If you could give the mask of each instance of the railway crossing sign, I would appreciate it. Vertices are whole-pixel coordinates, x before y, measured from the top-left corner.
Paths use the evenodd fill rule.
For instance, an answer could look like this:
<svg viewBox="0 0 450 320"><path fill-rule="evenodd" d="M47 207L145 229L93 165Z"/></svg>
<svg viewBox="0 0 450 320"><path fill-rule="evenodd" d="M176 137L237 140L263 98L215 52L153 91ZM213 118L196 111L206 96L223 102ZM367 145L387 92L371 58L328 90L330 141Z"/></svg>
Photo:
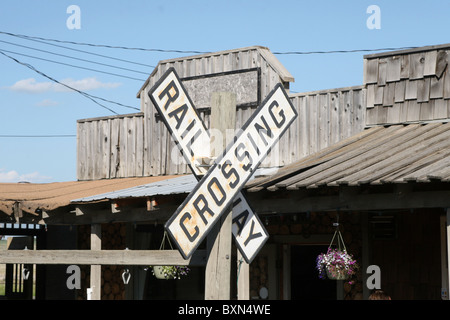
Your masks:
<svg viewBox="0 0 450 320"><path fill-rule="evenodd" d="M196 164L199 158L210 156L205 144L210 142L209 133L199 116L181 81L173 68L170 68L152 88L148 94L194 174L199 181L197 185L167 222L165 228L175 242L183 258L188 259L228 207L232 206L232 230L237 246L247 263L251 262L268 238L268 234L258 217L251 209L241 190L274 145L298 115L281 84L276 85L228 146L223 153L208 170Z"/></svg>

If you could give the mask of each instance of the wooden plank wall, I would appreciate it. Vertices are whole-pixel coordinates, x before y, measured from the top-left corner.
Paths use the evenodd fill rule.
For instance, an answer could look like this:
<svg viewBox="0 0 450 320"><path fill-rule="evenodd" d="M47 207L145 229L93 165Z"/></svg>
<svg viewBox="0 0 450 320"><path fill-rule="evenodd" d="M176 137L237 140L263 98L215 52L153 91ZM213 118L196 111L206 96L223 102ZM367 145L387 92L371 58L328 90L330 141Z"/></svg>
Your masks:
<svg viewBox="0 0 450 320"><path fill-rule="evenodd" d="M299 160L303 157L318 151L365 129L365 109L366 91L363 86L350 87L310 92L308 93L299 93L291 96L292 101L298 112L298 119L294 122L280 141L281 166L291 162Z"/></svg>
<svg viewBox="0 0 450 320"><path fill-rule="evenodd" d="M239 51L228 51L185 58L169 60L160 63L139 93L142 113L119 116L78 120L78 151L77 178L81 180L191 173L183 158L164 124L159 117L148 96L148 91L161 76L171 67L175 68L180 78L185 78L253 69L259 70L259 101L263 100L277 83L282 83L289 92L289 82L294 80L268 50L260 47L249 47ZM294 94L290 97L299 114L297 121L291 126L260 167L276 167L288 164L364 129L365 119L364 107L366 96L364 86L353 87ZM240 105L236 108L236 131L241 128L257 107L257 103ZM208 108L200 108L199 113L207 128L209 128L210 112ZM228 143L235 134L231 133Z"/></svg>
<svg viewBox="0 0 450 320"><path fill-rule="evenodd" d="M139 113L137 114L124 115L101 118L87 119L77 121L77 180L83 180L107 179L109 178L143 176L144 147L143 140L143 114Z"/></svg>
<svg viewBox="0 0 450 320"><path fill-rule="evenodd" d="M420 51L416 49L397 52L389 55L383 54L367 55L364 60L364 83L367 87L367 125L389 124L446 119L450 117L450 75L448 71L448 48L442 47L431 47Z"/></svg>
<svg viewBox="0 0 450 320"><path fill-rule="evenodd" d="M154 84L169 68L174 67L180 78L186 78L204 75L256 68L260 68L260 94L262 98L266 97L276 84L281 82L288 86L288 83L283 82L280 75L267 58L260 53L268 50L260 48L251 47L247 50L237 51L226 51L215 54L195 56L184 59L170 60L159 64L155 73L150 77L148 82L142 89L140 93L141 105L141 109L145 115L144 125L145 135L145 145L155 147L145 149L144 175L149 176L153 175L190 173L189 169L178 154L174 151L176 147L162 121L155 121L155 116L156 110L152 104L148 96L148 91ZM248 118L256 106L252 107L239 108L237 111L236 122L236 127L241 128L243 124ZM209 111L201 111L201 117L209 129Z"/></svg>

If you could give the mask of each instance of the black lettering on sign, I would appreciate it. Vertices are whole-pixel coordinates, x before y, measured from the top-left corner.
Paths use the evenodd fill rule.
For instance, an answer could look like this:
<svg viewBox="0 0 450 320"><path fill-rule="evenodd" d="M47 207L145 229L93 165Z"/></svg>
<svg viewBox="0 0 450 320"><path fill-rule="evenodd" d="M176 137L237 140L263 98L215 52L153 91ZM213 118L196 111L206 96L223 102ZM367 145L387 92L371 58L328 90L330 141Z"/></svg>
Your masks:
<svg viewBox="0 0 450 320"><path fill-rule="evenodd" d="M181 228L187 237L190 242L192 242L197 238L199 234L199 230L197 226L195 226L194 230L194 234L191 234L187 228L186 227L185 222L186 220L190 220L192 217L190 213L189 212L185 212L181 218L179 223Z"/></svg>
<svg viewBox="0 0 450 320"><path fill-rule="evenodd" d="M278 128L282 128L281 127L284 123L286 119L284 112L284 110L281 110L278 114L281 118L281 120L278 120L275 116L272 110L275 107L279 107L278 101L274 100L269 107L269 112L271 116L272 119Z"/></svg>
<svg viewBox="0 0 450 320"><path fill-rule="evenodd" d="M232 167L230 161L227 161L222 165L221 170L224 177L228 179L232 176L234 175L234 181L231 181L229 184L230 187L234 189L239 182L240 180L239 176L235 168ZM226 170L226 169L228 167L232 168L227 171Z"/></svg>
<svg viewBox="0 0 450 320"><path fill-rule="evenodd" d="M210 194L213 198L217 206L218 205L219 206L223 204L226 199L226 194L223 189L223 188L220 184L220 183L216 177L213 177L209 182L207 186L207 188ZM218 198L215 190L219 191L221 195L220 194L220 198ZM214 185L215 187L215 188L213 187Z"/></svg>
<svg viewBox="0 0 450 320"><path fill-rule="evenodd" d="M188 142L186 145L186 147L189 151L192 157L193 155L194 157L194 152L192 150L192 145L195 141L201 134L201 131L200 128Z"/></svg>
<svg viewBox="0 0 450 320"><path fill-rule="evenodd" d="M170 103L175 101L178 97L179 95L179 91L173 80L172 80L164 90L159 94L160 95L158 97L161 101L164 96L167 96L168 98L164 106L164 108L166 111ZM171 92L174 92L172 96Z"/></svg>
<svg viewBox="0 0 450 320"><path fill-rule="evenodd" d="M268 143L263 135L263 133L269 137L269 138L273 138L272 130L271 129L264 117L265 116L261 116L260 120L261 119L264 125L264 127L257 123L255 123L255 126L254 126L258 133L260 137L263 141L266 146L268 145Z"/></svg>
<svg viewBox="0 0 450 320"><path fill-rule="evenodd" d="M244 143L240 143L236 148L235 151L235 155L239 161L243 161L246 158L248 158L248 163L242 167L245 171L248 171L250 168L252 164L252 158L247 150L243 153L240 153L240 150L244 149L245 151L245 147Z"/></svg>
<svg viewBox="0 0 450 320"><path fill-rule="evenodd" d="M248 218L249 213L248 210L245 210L237 216L232 220L232 223L237 225L238 229L237 233L238 237L241 233L245 225L245 223Z"/></svg>
<svg viewBox="0 0 450 320"><path fill-rule="evenodd" d="M179 129L180 125L181 125L186 114L188 110L188 108L186 104L183 104L183 105L177 108L169 113L169 117L174 117L177 122L176 127L176 129Z"/></svg>
<svg viewBox="0 0 450 320"><path fill-rule="evenodd" d="M214 216L214 212L208 207L208 203L206 200L205 196L202 194L201 193L193 203L193 205L200 216L201 217L204 224L207 225L208 223L207 219L205 217L205 212L207 212L211 217ZM203 204L204 205L200 208L199 204L200 204L201 201Z"/></svg>
<svg viewBox="0 0 450 320"><path fill-rule="evenodd" d="M247 246L247 244L252 240L260 237L263 235L260 232L253 234L254 226L255 226L255 222L256 221L252 220L251 228L248 237L244 243L245 246Z"/></svg>
<svg viewBox="0 0 450 320"><path fill-rule="evenodd" d="M258 147L250 133L251 132L247 133L247 136L250 141L251 142L254 149L256 150L258 156L260 153L260 151Z"/></svg>

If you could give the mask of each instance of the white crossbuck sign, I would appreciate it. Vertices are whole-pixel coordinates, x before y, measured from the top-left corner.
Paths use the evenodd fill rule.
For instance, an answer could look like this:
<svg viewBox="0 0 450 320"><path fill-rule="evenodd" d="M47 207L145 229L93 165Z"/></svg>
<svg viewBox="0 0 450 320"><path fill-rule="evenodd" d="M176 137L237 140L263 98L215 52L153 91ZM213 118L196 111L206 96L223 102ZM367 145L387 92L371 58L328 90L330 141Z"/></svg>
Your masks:
<svg viewBox="0 0 450 320"><path fill-rule="evenodd" d="M275 87L250 118L221 155L209 169L198 165L198 159L210 156L208 148L205 148L205 142L209 143L210 137L209 133L199 116L183 85L174 69L170 68L152 88L148 94L182 153L199 182L165 225L166 230L175 242L180 252L185 259L189 258L227 208L232 207L232 232L237 246L247 263L251 262L268 238L268 234L258 217L251 209L241 190L274 145L298 115L283 88L280 84Z"/></svg>

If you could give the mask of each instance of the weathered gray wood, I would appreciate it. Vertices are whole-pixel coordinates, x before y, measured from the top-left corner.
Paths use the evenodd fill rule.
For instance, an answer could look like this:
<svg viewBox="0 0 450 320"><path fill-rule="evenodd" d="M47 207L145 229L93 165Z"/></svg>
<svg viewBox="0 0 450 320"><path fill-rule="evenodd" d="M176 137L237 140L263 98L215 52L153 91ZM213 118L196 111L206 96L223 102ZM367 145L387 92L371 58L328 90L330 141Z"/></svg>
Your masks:
<svg viewBox="0 0 450 320"><path fill-rule="evenodd" d="M444 92L444 79L443 77L439 78L433 76L430 80L430 99L438 99L443 98Z"/></svg>
<svg viewBox="0 0 450 320"><path fill-rule="evenodd" d="M368 84L377 83L378 79L378 59L365 59L365 65L364 80L364 84Z"/></svg>
<svg viewBox="0 0 450 320"><path fill-rule="evenodd" d="M448 117L447 110L447 105L446 100L442 99L434 99L436 100L432 100L431 103L434 104L433 113L433 119L445 119Z"/></svg>
<svg viewBox="0 0 450 320"><path fill-rule="evenodd" d="M90 271L90 289L92 290L91 299L94 300L100 300L101 296L101 265L95 264L91 264ZM91 224L91 251L97 252L101 250L101 224Z"/></svg>
<svg viewBox="0 0 450 320"><path fill-rule="evenodd" d="M430 89L430 77L426 77L426 78L419 80L417 80L417 101L420 102L427 102L429 101Z"/></svg>
<svg viewBox="0 0 450 320"><path fill-rule="evenodd" d="M197 250L190 259L186 260L182 257L178 250L77 250L12 250L8 251L6 250L1 252L0 257L0 264L12 263L33 264L58 264L95 265L139 265L143 266L158 265L176 265L199 266L205 266L206 262L206 250Z"/></svg>
<svg viewBox="0 0 450 320"><path fill-rule="evenodd" d="M384 59L380 59L378 63L378 80L377 82L378 86L383 86L386 84L387 68L387 62L386 58Z"/></svg>
<svg viewBox="0 0 450 320"><path fill-rule="evenodd" d="M410 69L409 65L410 59L410 55L402 55L401 58L401 65L400 78L403 79L409 79Z"/></svg>
<svg viewBox="0 0 450 320"><path fill-rule="evenodd" d="M207 236L208 256L205 273L205 300L226 300L230 299L231 289L231 285L230 281L231 273L232 221L231 209L223 215ZM213 138L212 149L216 153L211 155L215 157L222 153L225 148L226 138L226 131L230 129L234 130L236 119L236 94L229 92L214 92L211 97L211 129L221 133L222 139L218 136Z"/></svg>
<svg viewBox="0 0 450 320"><path fill-rule="evenodd" d="M424 73L424 76L435 76L436 74L437 51L433 50L434 51L429 51L425 53Z"/></svg>
<svg viewBox="0 0 450 320"><path fill-rule="evenodd" d="M436 71L435 73L437 78L441 78L446 69L448 64L447 55L447 51L443 50L439 50L437 54Z"/></svg>
<svg viewBox="0 0 450 320"><path fill-rule="evenodd" d="M446 99L450 99L450 72L448 71L447 70L444 74L444 98Z"/></svg>
<svg viewBox="0 0 450 320"><path fill-rule="evenodd" d="M410 100L406 102L407 114L407 121L417 121L420 117L420 104L416 101L418 100Z"/></svg>
<svg viewBox="0 0 450 320"><path fill-rule="evenodd" d="M406 84L405 93L405 100L410 100L417 99L417 80L407 80Z"/></svg>
<svg viewBox="0 0 450 320"><path fill-rule="evenodd" d="M248 263L243 259L242 255L238 249L237 254L237 299L240 300L250 300L250 278L249 273L250 267Z"/></svg>
<svg viewBox="0 0 450 320"><path fill-rule="evenodd" d="M399 81L401 76L401 56L393 56L387 59L387 69L386 82L394 82Z"/></svg>
<svg viewBox="0 0 450 320"><path fill-rule="evenodd" d="M387 83L385 87L384 88L383 102L383 106L388 107L389 107L393 106L394 102L395 94L395 87L396 83L392 83Z"/></svg>
<svg viewBox="0 0 450 320"><path fill-rule="evenodd" d="M375 89L375 97L374 104L377 105L382 105L383 103L384 90L384 86L376 86Z"/></svg>
<svg viewBox="0 0 450 320"><path fill-rule="evenodd" d="M418 52L420 53L415 53L410 55L410 79L422 79L424 75L425 56L425 52Z"/></svg>
<svg viewBox="0 0 450 320"><path fill-rule="evenodd" d="M371 84L367 85L367 99L366 108L369 109L374 108L375 104L375 89L376 85L374 84Z"/></svg>
<svg viewBox="0 0 450 320"><path fill-rule="evenodd" d="M412 192L406 197L399 197L397 193L356 194L349 200L345 201L339 195L325 196L317 196L305 197L296 195L301 193L301 191L292 191L289 198L283 197L278 199L274 197L266 197L261 193L250 193L249 198L256 211L269 212L282 212L286 214L302 212L308 212L334 210L338 208L341 210L381 210L429 208L444 207L450 207L450 191L432 191Z"/></svg>
<svg viewBox="0 0 450 320"><path fill-rule="evenodd" d="M395 83L395 87L394 102L396 103L400 102L404 102L405 98L406 81L404 80L402 80Z"/></svg>

